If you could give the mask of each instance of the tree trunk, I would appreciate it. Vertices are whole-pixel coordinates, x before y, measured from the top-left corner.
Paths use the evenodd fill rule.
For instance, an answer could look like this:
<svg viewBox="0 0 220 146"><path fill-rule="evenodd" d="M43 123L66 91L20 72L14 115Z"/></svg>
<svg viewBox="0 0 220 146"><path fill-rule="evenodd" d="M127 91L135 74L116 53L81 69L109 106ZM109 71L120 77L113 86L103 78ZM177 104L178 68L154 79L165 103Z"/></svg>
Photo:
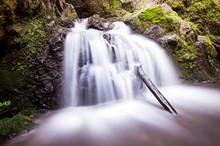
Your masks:
<svg viewBox="0 0 220 146"><path fill-rule="evenodd" d="M141 65L136 65L135 67L135 71L136 73L149 89L158 101L164 108L166 110L171 113L176 114L178 113L176 111L168 101L161 93L153 83L150 79L144 72Z"/></svg>

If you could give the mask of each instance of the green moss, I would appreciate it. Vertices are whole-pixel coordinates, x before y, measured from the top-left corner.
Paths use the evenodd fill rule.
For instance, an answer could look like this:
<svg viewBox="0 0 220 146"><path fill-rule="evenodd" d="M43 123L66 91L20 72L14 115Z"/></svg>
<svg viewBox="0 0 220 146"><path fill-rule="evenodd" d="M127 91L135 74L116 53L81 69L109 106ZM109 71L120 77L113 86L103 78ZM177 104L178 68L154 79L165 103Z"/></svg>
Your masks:
<svg viewBox="0 0 220 146"><path fill-rule="evenodd" d="M2 108L3 106L3 108L11 105L11 101L7 100L9 101L0 102L0 108Z"/></svg>
<svg viewBox="0 0 220 146"><path fill-rule="evenodd" d="M70 18L68 19L73 18L73 19L77 18L77 14L74 10L74 12L70 12L66 13L67 18Z"/></svg>
<svg viewBox="0 0 220 146"><path fill-rule="evenodd" d="M156 5L158 6L155 6L145 10L139 17L145 25L149 26L149 24L153 24L152 23L161 25L165 30L167 32L173 31L177 31L179 26L180 18L174 13L170 11L166 12L163 10L162 6Z"/></svg>
<svg viewBox="0 0 220 146"><path fill-rule="evenodd" d="M217 7L218 5L218 9L220 9L220 1L218 0L219 1L215 0L211 0Z"/></svg>
<svg viewBox="0 0 220 146"><path fill-rule="evenodd" d="M179 14L183 14L185 10L185 6L183 2L178 0L179 1L173 1L169 3L168 3L174 11L178 13Z"/></svg>
<svg viewBox="0 0 220 146"><path fill-rule="evenodd" d="M147 28L145 24L144 26L144 24L138 17L134 17L132 18L131 18L127 20L126 20L128 24L130 24L133 30L140 30L138 31L142 32Z"/></svg>
<svg viewBox="0 0 220 146"><path fill-rule="evenodd" d="M213 46L211 41L209 37L207 35L205 40L206 54L207 52L208 61L210 64L210 65L214 66L214 60L213 60L215 56L217 53L215 47Z"/></svg>
<svg viewBox="0 0 220 146"><path fill-rule="evenodd" d="M41 47L43 42L46 35L45 24L44 20L43 20L35 18L33 19L32 19L27 22L18 23L12 26L12 29L18 33L17 37L14 38L15 43L21 47L22 47L20 54L19 59L16 60L16 62L13 62L14 66L13 70L16 70L20 72L24 72L25 74L25 70L27 70L31 67L32 67L35 61L33 59L33 55L36 53L37 49L37 48Z"/></svg>
<svg viewBox="0 0 220 146"><path fill-rule="evenodd" d="M193 50L193 48L186 40L187 38L183 35L182 34L178 43L178 47L176 49L175 48L173 52L176 57L178 60L178 62L183 63L190 63L189 67L187 64L186 68L191 68L195 65L192 64L195 64L194 58L195 60L195 54Z"/></svg>
<svg viewBox="0 0 220 146"><path fill-rule="evenodd" d="M181 18L188 20L198 25L199 30L201 35L205 35L211 33L217 35L219 35L220 33L220 28L219 30L220 24L220 2L217 0L177 0L179 1L171 0L163 0L163 2L165 2L172 7L173 10L176 11Z"/></svg>
<svg viewBox="0 0 220 146"><path fill-rule="evenodd" d="M133 2L124 2L126 3L122 3L122 8L127 11L132 13L133 11L134 13L135 7Z"/></svg>
<svg viewBox="0 0 220 146"><path fill-rule="evenodd" d="M175 33L177 37L170 40L171 41L170 43L168 39L166 43L165 41L166 47L169 51L169 52L173 54L173 58L176 62L180 69L183 73L184 78L188 78L192 79L193 75L193 71L196 66L195 55L195 53L193 49L193 45L197 39L197 26L193 23L191 23L187 21L182 20L176 13L170 10L164 10L161 5L157 5L155 6L150 8L141 13L139 17L138 17L142 23L142 25L137 25L140 26L148 27L153 24L157 24L161 26L165 31L165 36L171 36ZM176 5L178 5L177 2ZM181 6L183 5L182 3ZM172 40L175 39L177 40Z"/></svg>
<svg viewBox="0 0 220 146"><path fill-rule="evenodd" d="M193 0L191 5L190 7L186 9L185 13L182 17L186 18L198 25L198 26L200 30L203 35L211 33L213 34L220 35L220 28L219 30L220 24L220 8L218 3L216 2L218 1L210 0L211 1L206 0L202 0L198 1L199 0Z"/></svg>
<svg viewBox="0 0 220 146"><path fill-rule="evenodd" d="M103 4L104 10L99 12L98 12L100 16L107 18L110 17L119 17L117 16L121 17L121 12L117 10L121 10L121 6L122 4L120 0L114 0L108 1L110 0L104 0L102 6Z"/></svg>
<svg viewBox="0 0 220 146"><path fill-rule="evenodd" d="M23 115L19 114L11 118L7 118L0 120L0 137L4 137L3 138L12 136L18 134L27 129L30 128L31 124L31 122L30 118L27 117Z"/></svg>
<svg viewBox="0 0 220 146"><path fill-rule="evenodd" d="M146 10L142 13L140 17L147 20L152 22L155 23L160 23L160 22L165 20L164 13L161 6L155 6L157 7L153 7Z"/></svg>
<svg viewBox="0 0 220 146"><path fill-rule="evenodd" d="M220 42L220 36L210 35L209 36L209 37L211 41L216 43L219 44Z"/></svg>
<svg viewBox="0 0 220 146"><path fill-rule="evenodd" d="M122 4L120 0L113 0L111 1L110 2L111 8L117 8L121 7Z"/></svg>

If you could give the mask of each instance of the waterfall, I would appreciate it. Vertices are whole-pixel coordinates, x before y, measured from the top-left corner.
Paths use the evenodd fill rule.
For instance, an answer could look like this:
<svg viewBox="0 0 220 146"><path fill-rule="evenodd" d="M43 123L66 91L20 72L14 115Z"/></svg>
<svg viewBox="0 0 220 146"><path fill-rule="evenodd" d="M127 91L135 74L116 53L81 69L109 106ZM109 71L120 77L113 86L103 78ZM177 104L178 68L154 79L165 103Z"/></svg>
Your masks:
<svg viewBox="0 0 220 146"><path fill-rule="evenodd" d="M142 84L135 74L134 69L134 64L141 64L144 70L157 87L162 87L175 84L178 82L174 67L163 49L153 41L136 34L132 34L130 28L121 22L115 22L113 30L105 32L93 29L87 29L87 20L75 23L75 26L67 36L65 41L64 68L64 79L64 94L67 105L71 106L90 105L94 105L110 101L132 99L137 98L144 89Z"/></svg>
<svg viewBox="0 0 220 146"><path fill-rule="evenodd" d="M118 22L114 23L114 29L106 32L87 28L87 23L85 19L83 22L76 23L75 26L67 36L65 43L65 56L64 61L65 83L64 88L66 105L67 107L44 115L40 125L29 132L12 140L7 146L159 146L219 146L220 134L220 91L207 88L188 86L178 84L178 79L172 64L168 58L165 51L152 41L138 35L132 34L130 30L124 23ZM153 96L141 83L134 72L134 65L142 64L143 69L155 84L175 108L178 112L178 115L171 114L164 110L157 102ZM85 105L95 105L93 106L83 106Z"/></svg>

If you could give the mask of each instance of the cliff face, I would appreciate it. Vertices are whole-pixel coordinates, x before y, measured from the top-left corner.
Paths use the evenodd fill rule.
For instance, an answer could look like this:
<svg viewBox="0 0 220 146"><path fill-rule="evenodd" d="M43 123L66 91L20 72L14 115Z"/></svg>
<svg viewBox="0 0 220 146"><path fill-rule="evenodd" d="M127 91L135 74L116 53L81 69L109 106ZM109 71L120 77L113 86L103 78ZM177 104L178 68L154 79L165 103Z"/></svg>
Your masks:
<svg viewBox="0 0 220 146"><path fill-rule="evenodd" d="M29 128L32 124L32 119L28 117L33 117L35 114L35 109L44 108L54 109L58 107L57 100L59 96L59 89L61 81L56 79L61 77L61 58L63 42L66 31L63 26L70 28L73 20L78 18L72 5L68 4L62 0L0 0L0 79L0 143L3 144L3 140L16 135L24 130Z"/></svg>
<svg viewBox="0 0 220 146"><path fill-rule="evenodd" d="M72 5L60 0L1 0L0 3L0 60L0 75L1 73L0 82L0 106L0 115L0 119L5 116L11 116L24 109L34 106L40 108L57 108L57 99L59 96L59 89L61 81L56 79L61 77L62 49L63 45L63 41L68 28L72 27L73 21L78 17ZM10 100L10 104L4 105L9 102Z"/></svg>

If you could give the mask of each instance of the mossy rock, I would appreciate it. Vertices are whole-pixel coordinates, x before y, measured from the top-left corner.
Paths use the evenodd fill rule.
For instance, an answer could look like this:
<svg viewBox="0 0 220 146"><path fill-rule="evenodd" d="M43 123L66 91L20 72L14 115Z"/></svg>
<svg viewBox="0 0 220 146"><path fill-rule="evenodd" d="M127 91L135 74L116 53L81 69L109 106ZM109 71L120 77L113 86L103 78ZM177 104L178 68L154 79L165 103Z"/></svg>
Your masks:
<svg viewBox="0 0 220 146"><path fill-rule="evenodd" d="M12 70L15 70L20 72L27 73L26 71L31 68L34 64L33 56L36 52L38 50L36 49L41 47L43 42L46 35L46 24L44 19L38 18L33 18L28 21L24 22L17 23L13 25L11 25L8 29L15 34L11 41L12 45L17 46L17 49L15 50L10 50L13 52L8 54L10 56L16 57L15 61L12 61L11 64L13 65ZM6 56L4 61L7 62L7 56Z"/></svg>
<svg viewBox="0 0 220 146"><path fill-rule="evenodd" d="M122 8L129 12L134 12L135 8L135 7L133 2L126 2L122 3Z"/></svg>
<svg viewBox="0 0 220 146"><path fill-rule="evenodd" d="M199 30L201 35L211 34L220 35L220 2L217 0L181 0L177 1L171 0L165 0L162 2L166 2L169 5L184 19L186 19L198 25Z"/></svg>
<svg viewBox="0 0 220 146"><path fill-rule="evenodd" d="M178 31L179 26L180 24L180 20L181 18L165 4L161 5L156 5L147 9L144 11L139 15L139 19L145 24L143 25L149 26L153 23L154 24L158 24L162 26L165 30L165 32Z"/></svg>
<svg viewBox="0 0 220 146"><path fill-rule="evenodd" d="M40 106L38 105L34 105L33 100L34 100L33 89L36 85L34 81L33 82L29 81L34 78L33 73L37 71L36 65L40 52L38 51L42 48L42 50L46 50L43 45L46 47L50 47L47 40L45 38L51 33L49 29L50 28L58 30L57 27L62 25L64 27L69 27L68 24L72 24L74 20L77 16L72 6L68 4L63 0L49 0L45 1L39 0L4 0L3 6L1 2L0 3L0 44L1 48L0 53L0 68L11 72L15 72L21 74L20 79L23 79L23 85L15 86L9 88L4 85L4 89L0 94L5 96L0 96L0 103L5 103L5 101L11 101L11 105L7 108L7 112L11 108L17 107L16 108L18 112L28 107L35 106ZM13 1L15 5L11 5ZM8 13L10 9L11 13ZM9 1L11 4L9 5Z"/></svg>
<svg viewBox="0 0 220 146"><path fill-rule="evenodd" d="M31 127L32 124L31 119L23 115L19 114L17 115L16 115L11 118L7 118L0 120L0 137L3 138L8 138L14 136Z"/></svg>
<svg viewBox="0 0 220 146"><path fill-rule="evenodd" d="M216 78L217 74L215 73L216 71L217 62L215 58L217 53L215 48L213 47L212 43L209 38L206 38L202 44L199 48L194 44L198 42L197 37L201 32L199 29L198 25L183 19L166 4L160 5L155 5L143 11L136 16L135 15L128 19L126 23L130 25L136 32L146 35L146 36L155 40L159 42L171 55L180 72L180 78L189 81L203 81L207 80L212 81ZM160 32L157 30L165 30L158 34L153 32L151 28L157 28L156 32ZM203 71L199 73L199 70ZM151 38L155 35L156 37ZM184 3L181 4L185 5Z"/></svg>
<svg viewBox="0 0 220 146"><path fill-rule="evenodd" d="M160 36L162 40L168 38L166 39L170 39L165 36L173 36L175 33L178 39L175 40L175 46L167 42L167 46L165 43L165 45L176 57L179 63L180 62L188 61L192 61L195 56L195 55L193 51L192 45L197 39L196 31L196 27L194 25L189 22L182 20L170 7L165 4L161 5L156 5L147 9L141 13L138 17L142 24L140 29L143 29L142 25L143 26L148 28L154 25L160 25L164 30L164 36ZM134 21L137 22L139 21Z"/></svg>
<svg viewBox="0 0 220 146"><path fill-rule="evenodd" d="M216 50L212 44L210 38L207 36L198 36L198 38L197 43L196 41L193 47L194 47L194 51L196 55L196 56L195 60L196 64L194 72L195 76L193 77L198 80L197 81L201 82L202 81L210 81L214 82L217 77L218 79L219 71L219 67L218 62L215 58L217 53Z"/></svg>
<svg viewBox="0 0 220 146"><path fill-rule="evenodd" d="M217 54L216 50L212 43L210 38L207 36L206 36L205 40L204 44L205 42L206 54L207 52L208 61L211 66L214 66L214 58Z"/></svg>

